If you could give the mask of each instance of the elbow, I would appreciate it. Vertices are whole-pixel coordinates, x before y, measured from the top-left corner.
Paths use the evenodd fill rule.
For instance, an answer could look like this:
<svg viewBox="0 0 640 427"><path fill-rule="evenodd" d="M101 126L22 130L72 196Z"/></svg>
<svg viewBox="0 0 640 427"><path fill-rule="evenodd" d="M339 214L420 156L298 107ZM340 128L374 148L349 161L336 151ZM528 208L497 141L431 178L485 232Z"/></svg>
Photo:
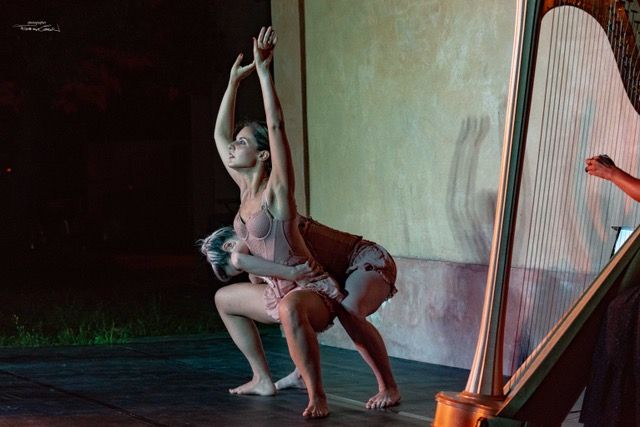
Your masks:
<svg viewBox="0 0 640 427"><path fill-rule="evenodd" d="M230 262L233 267L239 270L242 270L242 264L241 257L239 253L234 252L230 254Z"/></svg>
<svg viewBox="0 0 640 427"><path fill-rule="evenodd" d="M273 120L268 123L268 128L269 132L284 132L285 126L284 120L283 118L279 118L274 120Z"/></svg>

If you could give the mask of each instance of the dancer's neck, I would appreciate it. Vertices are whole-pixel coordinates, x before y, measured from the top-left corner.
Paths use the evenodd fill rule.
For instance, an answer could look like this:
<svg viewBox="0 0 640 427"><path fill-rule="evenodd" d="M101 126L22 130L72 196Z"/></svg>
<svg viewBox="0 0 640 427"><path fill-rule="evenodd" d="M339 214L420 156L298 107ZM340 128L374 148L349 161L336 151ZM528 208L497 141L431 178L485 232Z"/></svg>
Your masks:
<svg viewBox="0 0 640 427"><path fill-rule="evenodd" d="M244 198L254 198L263 192L266 187L269 178L262 173L253 173L245 176L245 184L243 187L243 194Z"/></svg>

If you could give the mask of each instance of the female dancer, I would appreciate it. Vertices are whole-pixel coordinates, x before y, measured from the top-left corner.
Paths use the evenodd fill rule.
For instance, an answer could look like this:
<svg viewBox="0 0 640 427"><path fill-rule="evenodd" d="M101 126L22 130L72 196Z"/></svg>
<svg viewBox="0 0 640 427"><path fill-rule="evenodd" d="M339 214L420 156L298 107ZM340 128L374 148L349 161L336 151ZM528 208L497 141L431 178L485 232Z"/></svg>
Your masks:
<svg viewBox="0 0 640 427"><path fill-rule="evenodd" d="M217 149L229 174L239 187L241 203L234 222L235 231L243 239L251 253L266 260L288 265L298 264L312 257L299 232L294 192L294 173L282 112L269 69L277 37L270 27L262 28L257 39L253 39L253 64L241 66L242 55L238 56L231 70L229 84L223 97L216 121L214 132ZM325 329L335 315L334 310L342 296L335 281L328 277L321 277L303 289L288 280L272 279L268 286L240 283L221 288L214 297L222 319L234 342L247 358L253 373L252 381L229 391L235 394L273 395L276 389L271 379L261 342L254 321L266 323L282 322L290 354L307 387L309 402L302 415L308 417L325 417L329 411L320 375L319 350L316 333ZM267 136L254 125L244 126L233 139L235 99L239 82L255 69L258 75L263 98L267 127Z"/></svg>
<svg viewBox="0 0 640 427"><path fill-rule="evenodd" d="M640 346L640 254L637 254L631 261L621 280L617 294L609 304L599 331L592 362L591 374L584 398L580 420L586 427L605 426L640 426L640 407L638 403L640 396L640 359L637 354ZM635 200L640 202L640 180L630 175L616 166L608 156L602 155L586 159L585 171L591 175L610 181Z"/></svg>
<svg viewBox="0 0 640 427"><path fill-rule="evenodd" d="M396 267L392 258L381 246L356 236L333 229L308 218L301 217L300 228L303 237L315 260L334 278L343 285L346 295L337 312L338 318L364 359L373 371L378 383L378 393L367 401L366 407L372 409L393 406L400 402L400 395L392 373L384 342L376 328L365 318L376 311L385 299L390 298L396 291L395 285ZM308 263L292 266L275 265L247 254L246 247L230 227L222 227L203 240L201 250L211 264L216 275L223 282L243 271L259 276L275 276L303 284L318 273L313 265ZM275 383L277 390L292 387L305 388L297 370Z"/></svg>

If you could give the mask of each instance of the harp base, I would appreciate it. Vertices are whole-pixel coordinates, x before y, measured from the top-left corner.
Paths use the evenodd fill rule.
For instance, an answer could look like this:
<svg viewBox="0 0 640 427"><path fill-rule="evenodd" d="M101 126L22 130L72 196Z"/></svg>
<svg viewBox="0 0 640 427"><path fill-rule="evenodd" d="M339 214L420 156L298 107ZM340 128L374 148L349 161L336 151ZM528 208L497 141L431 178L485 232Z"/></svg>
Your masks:
<svg viewBox="0 0 640 427"><path fill-rule="evenodd" d="M494 426L515 427L525 425L521 421L499 418L496 416L504 401L500 398L493 398L489 396L484 396L463 392L459 393L449 392L439 392L436 396L436 410L432 427L479 427Z"/></svg>

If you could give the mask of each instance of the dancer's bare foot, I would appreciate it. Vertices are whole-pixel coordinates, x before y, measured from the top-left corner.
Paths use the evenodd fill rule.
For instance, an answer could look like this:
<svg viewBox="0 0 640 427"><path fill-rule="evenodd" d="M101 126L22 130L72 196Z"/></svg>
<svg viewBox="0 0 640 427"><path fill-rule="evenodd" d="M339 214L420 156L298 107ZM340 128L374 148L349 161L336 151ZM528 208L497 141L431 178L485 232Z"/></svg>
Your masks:
<svg viewBox="0 0 640 427"><path fill-rule="evenodd" d="M398 405L401 399L400 393L396 387L392 389L386 389L381 391L369 399L366 404L366 409L380 409L394 406Z"/></svg>
<svg viewBox="0 0 640 427"><path fill-rule="evenodd" d="M229 393L233 394L246 395L250 395L271 396L276 394L276 389L273 383L270 379L264 379L262 380L254 378L251 381L233 389L229 389Z"/></svg>
<svg viewBox="0 0 640 427"><path fill-rule="evenodd" d="M309 418L323 418L329 415L329 410L326 398L321 399L310 400L308 406L304 411L302 415Z"/></svg>
<svg viewBox="0 0 640 427"><path fill-rule="evenodd" d="M302 378L297 369L286 376L277 381L275 385L276 390L282 390L290 388L302 389L306 389L306 386Z"/></svg>

